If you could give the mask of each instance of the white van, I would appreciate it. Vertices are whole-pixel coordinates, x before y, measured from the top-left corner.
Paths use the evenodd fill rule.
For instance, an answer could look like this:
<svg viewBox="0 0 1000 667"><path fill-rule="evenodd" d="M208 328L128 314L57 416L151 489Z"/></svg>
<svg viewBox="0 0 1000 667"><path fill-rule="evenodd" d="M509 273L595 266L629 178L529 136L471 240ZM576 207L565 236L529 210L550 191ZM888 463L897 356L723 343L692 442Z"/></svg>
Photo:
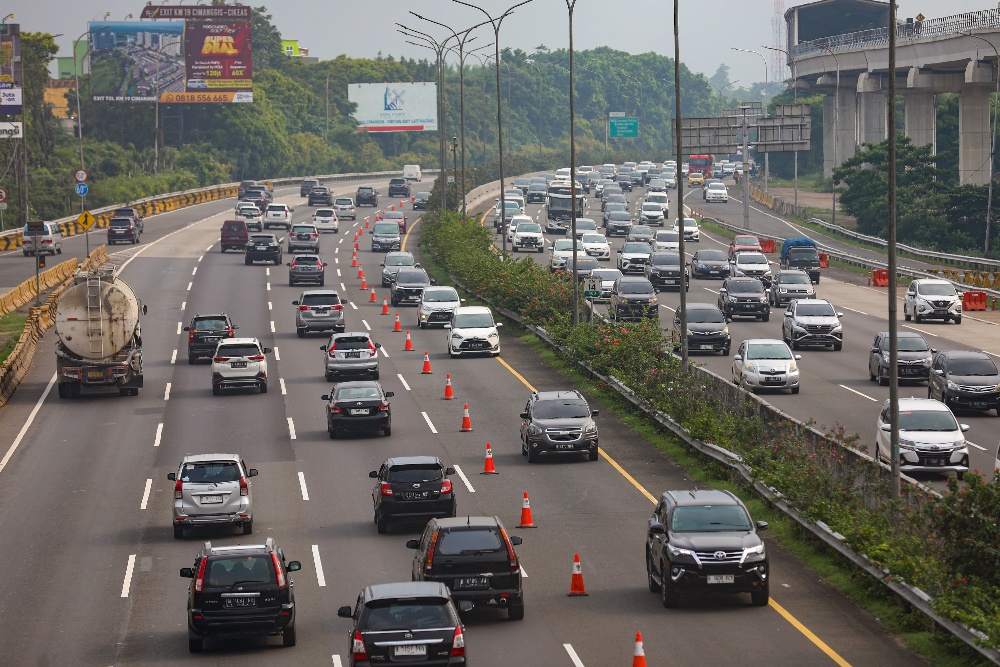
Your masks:
<svg viewBox="0 0 1000 667"><path fill-rule="evenodd" d="M418 165L404 165L403 170L403 178L409 181L421 181L422 179L421 167Z"/></svg>
<svg viewBox="0 0 1000 667"><path fill-rule="evenodd" d="M62 235L59 226L55 223L45 222L45 232L39 235L38 244L38 250L39 254L49 253L53 255L62 253L62 245L61 247ZM35 255L34 240L26 224L22 231L22 251L24 256Z"/></svg>
<svg viewBox="0 0 1000 667"><path fill-rule="evenodd" d="M571 173L571 169L568 167L558 169L555 173L555 180L566 181L570 180Z"/></svg>

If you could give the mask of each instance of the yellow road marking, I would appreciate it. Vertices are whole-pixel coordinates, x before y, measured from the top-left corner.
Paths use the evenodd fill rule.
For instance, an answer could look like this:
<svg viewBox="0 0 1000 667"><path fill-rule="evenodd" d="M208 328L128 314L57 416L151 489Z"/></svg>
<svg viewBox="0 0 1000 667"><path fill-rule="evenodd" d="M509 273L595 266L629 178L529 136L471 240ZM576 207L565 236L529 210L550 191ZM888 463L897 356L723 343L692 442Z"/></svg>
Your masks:
<svg viewBox="0 0 1000 667"><path fill-rule="evenodd" d="M406 245L408 241L410 235L416 225L421 221L422 217L423 216L419 217L409 226L401 244L400 251L405 251Z"/></svg>

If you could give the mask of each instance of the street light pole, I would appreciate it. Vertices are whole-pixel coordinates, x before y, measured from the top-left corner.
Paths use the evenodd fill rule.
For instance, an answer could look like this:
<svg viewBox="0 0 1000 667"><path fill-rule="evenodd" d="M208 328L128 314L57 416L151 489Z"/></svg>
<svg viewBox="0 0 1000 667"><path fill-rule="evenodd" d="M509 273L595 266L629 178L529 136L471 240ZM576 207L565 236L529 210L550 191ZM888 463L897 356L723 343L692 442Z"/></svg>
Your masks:
<svg viewBox="0 0 1000 667"><path fill-rule="evenodd" d="M991 134L990 166L989 175L987 212L985 232L984 253L988 255L990 247L990 238L992 206L995 157L997 126L997 106L1000 102L1000 53L992 42L980 36L967 33L961 33L966 36L975 38L987 43L993 50L997 59L996 63L997 71L996 97L993 102L993 120Z"/></svg>
<svg viewBox="0 0 1000 667"><path fill-rule="evenodd" d="M83 143L83 127L80 102L81 92L79 82L79 71L82 65L77 59L78 51L75 44L84 37L90 34L95 30L100 30L108 26L101 26L89 29L81 34L73 43L74 55L74 70L75 84L76 88L75 92L77 112L77 130L79 145L80 166L81 170L85 170ZM86 254L89 258L90 253L89 246L89 226L85 231ZM86 209L86 196L81 197L81 215ZM88 47L84 57L90 52L92 47ZM25 160L27 156L25 150Z"/></svg>
<svg viewBox="0 0 1000 667"><path fill-rule="evenodd" d="M890 1L888 23L889 40L888 49L888 109L887 113L888 137L888 196L887 200L888 226L887 242L888 294L889 372L891 487L891 499L895 502L900 500L900 476L901 472L899 414L898 349L897 282L896 262L897 166L896 125L896 3Z"/></svg>
<svg viewBox="0 0 1000 667"><path fill-rule="evenodd" d="M839 59L834 51L826 45L811 41L803 41L802 43L810 44L825 50L835 59L836 68L835 101L834 132L833 141L834 146L833 165L834 170L838 164L839 124L839 110L840 66ZM832 196L832 224L836 225L836 182L831 174ZM890 23L889 30L895 30L894 23ZM895 104L894 99L890 103Z"/></svg>
<svg viewBox="0 0 1000 667"><path fill-rule="evenodd" d="M526 59L525 63L531 66L535 69L538 76L537 91L538 121L538 145L539 155L541 158L542 152L542 116L541 93L542 76L540 68L530 59Z"/></svg>
<svg viewBox="0 0 1000 667"><path fill-rule="evenodd" d="M797 87L796 62L793 56L787 51L781 48L764 46L763 48L782 52L789 58L792 75L793 103L797 103ZM798 151L793 151L794 159L794 205L798 207Z"/></svg>
<svg viewBox="0 0 1000 667"><path fill-rule="evenodd" d="M579 325L579 279L577 245L577 208L575 138L574 54L573 35L573 19L576 0L565 0L568 12L569 44L569 104L570 163L571 221L571 233L573 241L573 260L572 273L573 295L573 316L572 321L574 326Z"/></svg>
<svg viewBox="0 0 1000 667"><path fill-rule="evenodd" d="M731 47L733 50L755 54L762 58L764 63L765 75L765 82L763 116L767 116L767 109L769 94L769 79L767 59L761 52L753 50ZM769 158L769 152L765 151L764 180L764 191L768 192Z"/></svg>
<svg viewBox="0 0 1000 667"><path fill-rule="evenodd" d="M679 296L680 300L678 312L680 323L680 329L679 333L681 354L681 368L684 373L688 370L688 338L687 333L688 321L687 316L686 283L688 279L688 273L684 269L684 260L685 256L683 178L677 178L677 207L679 226L679 253L681 260L681 279L679 289ZM679 0L674 0L673 4L674 40L675 44L674 71L675 99L675 133L676 157L678 169L682 163L682 135L681 131L682 123L680 75L679 18Z"/></svg>

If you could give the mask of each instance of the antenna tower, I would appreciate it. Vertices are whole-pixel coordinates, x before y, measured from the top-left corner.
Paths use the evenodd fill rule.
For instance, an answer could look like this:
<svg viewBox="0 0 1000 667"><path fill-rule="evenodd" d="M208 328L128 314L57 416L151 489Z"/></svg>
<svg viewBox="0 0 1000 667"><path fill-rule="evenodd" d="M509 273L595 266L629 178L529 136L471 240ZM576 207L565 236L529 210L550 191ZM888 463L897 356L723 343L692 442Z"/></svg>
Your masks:
<svg viewBox="0 0 1000 667"><path fill-rule="evenodd" d="M786 27L784 18L785 6L784 0L774 0L774 10L772 18L772 46L781 49L788 50L785 38ZM770 69L770 81L778 82L786 80L787 57L780 51L770 51L769 65Z"/></svg>

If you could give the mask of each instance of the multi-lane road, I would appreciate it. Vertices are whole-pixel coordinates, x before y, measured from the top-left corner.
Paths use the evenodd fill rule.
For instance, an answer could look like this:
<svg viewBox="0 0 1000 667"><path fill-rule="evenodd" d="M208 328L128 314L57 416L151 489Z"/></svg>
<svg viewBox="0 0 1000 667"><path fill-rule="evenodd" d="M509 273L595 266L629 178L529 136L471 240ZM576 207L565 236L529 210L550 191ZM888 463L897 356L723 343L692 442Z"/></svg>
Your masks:
<svg viewBox="0 0 1000 667"><path fill-rule="evenodd" d="M291 303L303 288L287 286L287 267L245 266L239 254L218 252L219 229L235 202L220 201L149 218L142 244L115 252L115 263L150 311L143 322L145 386L138 397L88 396L66 401L54 397L53 332L44 337L31 371L0 417L0 521L8 551L8 575L0 600L6 631L1 646L7 664L133 665L159 663L344 665L349 661L348 623L335 615L339 605L352 605L363 584L408 579L412 554L403 543L420 532L418 524L379 536L372 520L370 471L392 454L433 454L463 471L455 479L460 513L497 515L525 541L518 549L524 569L527 616L518 623L489 608L466 615L468 650L476 665L627 665L636 631L642 631L651 665L731 661L780 665L913 665L921 660L771 541L772 602L768 607L752 608L748 599L725 596L699 598L668 612L646 588L643 548L646 521L661 490L692 486L682 470L631 431L605 408L599 419L602 455L598 462L560 460L530 465L519 454L518 415L531 389L565 388L567 383L505 329L500 358L447 359L444 330L417 330L414 308L399 308L404 327L410 327L416 352L403 352L403 335L391 332L393 318L380 315L383 288L372 305L350 265L351 222L343 222L341 234L321 237L328 285L341 288L354 303L345 311L349 330L370 330L387 354L381 361L382 384L393 392L393 436L328 440L320 396L330 388L323 378L321 336L296 337ZM299 645L286 649L274 640L212 642L202 657L187 654L184 606L188 580L178 577L179 568L191 565L201 542L244 543L273 537L304 569L294 575ZM165 479L185 453L236 452L261 473L254 479L255 529L252 538L227 530L201 530L176 541L171 530L172 484ZM208 366L187 364L182 327L193 314L225 310L245 334L275 349L269 360L270 393L234 392L213 398ZM847 420L859 405L870 411L875 403L836 386L835 378L873 398L882 394L853 370L868 332L840 353L806 352L803 395L769 397L784 407L826 416L837 401ZM14 255L0 257L0 284L19 283L28 260ZM588 598L568 598L573 553L581 554ZM516 530L523 491L529 491L537 530ZM358 255L368 276L377 276L379 260L363 234ZM283 189L275 199L294 204L296 222L312 215L295 191ZM486 442L491 442L499 475L481 476ZM405 249L416 251L420 226L412 212ZM878 322L875 313L848 317L848 331ZM763 335L764 324L735 325L735 335ZM463 404L469 403L474 431L459 432ZM445 374L450 373L458 401L442 401ZM692 287L692 300L706 300L717 286ZM82 254L83 239L66 239L66 255ZM424 349L429 350L433 374L421 374ZM834 295L835 286L824 282L823 295Z"/></svg>

